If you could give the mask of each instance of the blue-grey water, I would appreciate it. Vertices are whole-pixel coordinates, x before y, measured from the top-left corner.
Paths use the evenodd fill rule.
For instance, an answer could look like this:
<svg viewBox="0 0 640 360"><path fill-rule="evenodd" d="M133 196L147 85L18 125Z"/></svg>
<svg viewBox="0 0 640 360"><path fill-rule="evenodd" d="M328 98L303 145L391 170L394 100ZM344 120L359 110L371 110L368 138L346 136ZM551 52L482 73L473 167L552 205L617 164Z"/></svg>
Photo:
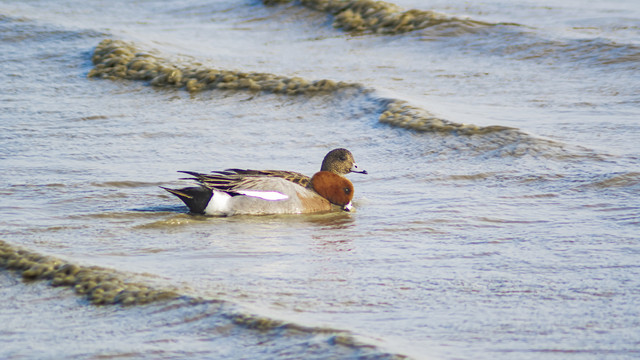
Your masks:
<svg viewBox="0 0 640 360"><path fill-rule="evenodd" d="M45 282L25 283L11 271L0 272L0 358L163 358L376 358L396 353L418 359L632 359L640 356L640 6L637 1L441 1L395 0L404 9L422 9L493 24L484 26L443 25L401 34L354 34L332 26L332 16L292 3L267 7L257 0L177 1L1 1L0 5L0 240L77 264L113 269L139 281L210 301L205 303L154 304L134 307L93 306L67 289L49 287ZM179 170L208 171L230 168L284 169L313 174L328 150L346 146L369 175L350 174L355 187L355 213L213 218L190 215L179 201L157 186L181 186ZM212 68L358 83L373 91L359 97L340 93L305 96L211 90L192 94L182 89L152 87L144 82L88 78L93 50L104 39L120 39L174 63L197 63ZM512 132L466 135L455 132L420 132L380 122L380 99L397 99L456 123L516 128ZM305 334L256 331L225 322L226 314L239 312L273 318L318 330ZM338 345L335 336L344 332L371 346L351 348Z"/></svg>

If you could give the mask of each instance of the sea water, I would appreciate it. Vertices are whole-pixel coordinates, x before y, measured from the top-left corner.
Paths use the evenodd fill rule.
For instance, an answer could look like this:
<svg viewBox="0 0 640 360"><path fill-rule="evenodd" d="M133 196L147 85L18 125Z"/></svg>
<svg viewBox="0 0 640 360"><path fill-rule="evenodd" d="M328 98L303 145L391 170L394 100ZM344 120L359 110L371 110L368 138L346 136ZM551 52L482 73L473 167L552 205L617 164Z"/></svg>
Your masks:
<svg viewBox="0 0 640 360"><path fill-rule="evenodd" d="M12 271L0 271L0 358L379 358L403 356L420 359L629 359L639 357L640 329L640 125L640 4L634 1L585 2L495 1L481 2L396 0L401 9L432 10L449 20L407 33L350 32L335 25L335 16L294 2L267 6L258 1L5 1L0 4L0 165L0 240L79 265L113 269L126 278L179 292L183 300L130 307L91 305L68 289L49 287L46 282L24 282ZM368 175L353 174L355 212L309 215L206 217L189 214L181 202L157 186L184 186L179 169L204 172L229 168L284 169L312 175L329 149L347 147ZM290 95L265 91L209 89L198 92L123 78L90 77L93 50L105 39L121 40L170 64L358 84L365 91ZM424 129L403 121L381 122L387 103L399 101L458 128ZM227 321L231 313L278 319L302 331L262 331ZM504 131L460 131L462 124L471 128L501 127ZM344 334L355 337L357 345L340 342Z"/></svg>

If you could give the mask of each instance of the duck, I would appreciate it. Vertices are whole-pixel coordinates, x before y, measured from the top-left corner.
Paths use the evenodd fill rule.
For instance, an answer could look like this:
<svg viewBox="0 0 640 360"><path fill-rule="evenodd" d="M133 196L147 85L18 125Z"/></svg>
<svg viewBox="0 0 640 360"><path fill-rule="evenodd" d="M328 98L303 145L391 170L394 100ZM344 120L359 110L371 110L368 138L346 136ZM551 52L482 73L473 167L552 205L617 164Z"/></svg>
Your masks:
<svg viewBox="0 0 640 360"><path fill-rule="evenodd" d="M198 185L177 189L160 187L177 197L189 208L190 213L214 216L288 214L327 212L337 208L344 211L353 211L352 201L354 193L353 183L344 176L349 173L367 174L366 170L359 169L351 152L344 148L336 148L327 153L322 162L320 170L310 177L294 171L274 170L228 169L205 174L192 171L178 171L191 177L181 179L195 181Z"/></svg>

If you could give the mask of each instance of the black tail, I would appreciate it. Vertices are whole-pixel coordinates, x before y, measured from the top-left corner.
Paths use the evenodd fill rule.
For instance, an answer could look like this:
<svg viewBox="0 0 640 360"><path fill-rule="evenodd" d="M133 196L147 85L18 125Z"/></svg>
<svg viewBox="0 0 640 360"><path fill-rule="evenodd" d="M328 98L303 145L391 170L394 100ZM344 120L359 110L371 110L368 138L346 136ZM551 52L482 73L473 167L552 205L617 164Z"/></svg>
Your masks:
<svg viewBox="0 0 640 360"><path fill-rule="evenodd" d="M204 214L206 208L213 194L212 190L208 188L200 186L198 187L191 187L179 189L174 189L166 188L161 186L161 188L167 191L176 196L185 203L191 212L195 213Z"/></svg>

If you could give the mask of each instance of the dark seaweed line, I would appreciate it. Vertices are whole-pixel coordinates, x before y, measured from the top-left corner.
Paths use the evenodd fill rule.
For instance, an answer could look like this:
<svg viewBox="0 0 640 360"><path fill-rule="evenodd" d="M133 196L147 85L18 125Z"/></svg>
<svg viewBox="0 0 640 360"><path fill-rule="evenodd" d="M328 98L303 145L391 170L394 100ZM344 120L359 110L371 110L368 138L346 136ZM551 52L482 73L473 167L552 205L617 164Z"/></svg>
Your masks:
<svg viewBox="0 0 640 360"><path fill-rule="evenodd" d="M599 65L623 65L637 71L640 58L640 48L634 44L620 44L612 40L594 39L585 39L553 40L540 38L520 29L535 29L526 25L510 22L493 23L446 15L433 11L412 9L404 11L394 3L372 0L262 0L263 4L270 6L281 4L293 3L317 11L323 12L333 17L333 26L353 34L370 34L395 35L440 26L458 31L458 34L499 26L517 27L516 32L508 31L496 36L516 36L520 39L515 44L510 41L498 41L491 52L507 56L511 55L520 60L544 58L558 58L566 55L572 62L593 62Z"/></svg>
<svg viewBox="0 0 640 360"><path fill-rule="evenodd" d="M325 334L329 336L327 344L351 349L359 353L367 353L371 358L382 359L407 359L404 355L388 353L372 345L359 341L347 331L326 328L310 327L253 314L249 314L234 310L235 306L231 303L220 300L210 300L183 295L172 290L158 289L139 283L134 283L123 280L124 274L110 269L94 266L83 266L74 264L52 257L39 254L10 244L0 239L0 270L7 270L16 273L26 281L47 281L51 287L67 287L94 305L114 305L129 306L156 303L169 303L178 301L182 304L192 305L203 304L216 304L218 311L212 314L226 319L235 325L251 330L266 332L283 333L293 336L302 334L313 335Z"/></svg>
<svg viewBox="0 0 640 360"><path fill-rule="evenodd" d="M517 156L529 155L559 158L574 158L576 154L565 149L563 145L550 140L533 137L515 128L500 126L479 126L471 124L457 123L439 118L425 110L401 100L376 96L375 91L360 84L324 80L310 81L297 77L292 78L266 73L253 73L205 68L198 66L172 64L166 60L142 51L131 44L120 40L107 39L100 42L95 49L92 59L95 66L86 76L104 79L144 81L154 87L181 89L194 93L207 90L259 92L290 96L338 95L361 96L378 106L378 121L383 124L418 132L473 137L467 144L470 150L483 152L490 151L499 151L502 155Z"/></svg>
<svg viewBox="0 0 640 360"><path fill-rule="evenodd" d="M158 301L177 299L181 296L173 291L165 290L156 290L142 284L124 282L117 273L104 268L79 266L54 258L42 255L26 250L18 248L0 240L0 267L17 272L26 280L47 280L51 286L64 286L72 288L76 294L82 296L91 303L97 305L112 305L116 304L127 305L143 304Z"/></svg>
<svg viewBox="0 0 640 360"><path fill-rule="evenodd" d="M349 32L385 34L389 35L405 33L440 25L456 25L462 28L486 27L500 25L520 26L514 23L500 23L496 24L475 20L458 18L439 13L433 11L412 9L404 11L396 5L388 2L372 0L300 0L296 3L314 10L324 12L333 16L333 26ZM261 0L266 5L273 5L290 3L294 0Z"/></svg>
<svg viewBox="0 0 640 360"><path fill-rule="evenodd" d="M167 61L140 50L128 43L118 40L105 39L96 47L92 59L95 67L88 73L88 77L116 80L120 79L144 81L155 87L184 89L192 93L207 90L247 91L280 94L290 96L310 96L343 92L348 92L367 96L375 91L356 83L337 82L330 80L309 81L298 77L291 78L267 73L249 73L237 71L213 69L172 64ZM381 108L379 122L393 126L421 132L432 132L453 133L459 135L469 135L484 134L507 131L517 131L512 128L497 126L480 127L472 124L461 124L441 119L420 108L409 105L406 101L371 97Z"/></svg>
<svg viewBox="0 0 640 360"><path fill-rule="evenodd" d="M532 136L516 128L501 126L478 126L473 124L457 123L440 118L419 107L414 106L403 100L378 97L374 89L367 88L360 84L324 80L310 81L297 77L292 78L266 73L253 73L205 68L198 66L172 64L166 60L141 51L129 43L119 40L106 39L100 42L95 49L92 59L95 66L86 76L104 79L144 81L157 88L184 89L191 93L209 90L260 93L271 93L286 96L314 96L318 95L361 96L375 105L379 123L422 133L433 133L466 137L464 149L479 153L498 152L502 155L520 157L525 155L540 156L547 158L572 159L595 156L589 149L578 149L583 154L579 154L552 140L544 139Z"/></svg>

